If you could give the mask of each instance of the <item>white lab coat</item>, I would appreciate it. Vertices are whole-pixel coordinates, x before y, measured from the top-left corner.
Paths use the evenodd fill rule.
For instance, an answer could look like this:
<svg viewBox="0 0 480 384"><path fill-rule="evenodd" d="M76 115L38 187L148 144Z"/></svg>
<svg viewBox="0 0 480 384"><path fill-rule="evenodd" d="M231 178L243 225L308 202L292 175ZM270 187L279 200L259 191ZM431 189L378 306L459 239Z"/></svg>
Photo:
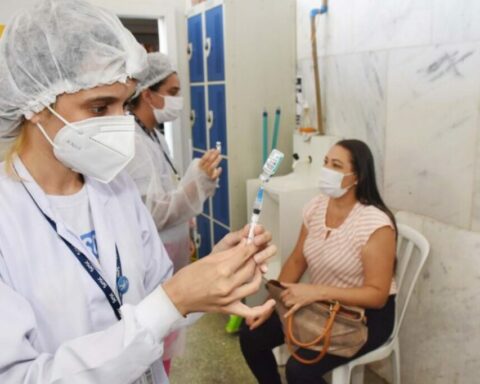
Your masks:
<svg viewBox="0 0 480 384"><path fill-rule="evenodd" d="M144 201L154 220L159 234L174 265L174 273L189 263L190 251L189 220L201 213L203 204L208 197L213 195L216 189L216 182L211 180L199 167L199 160L195 159L190 165L180 183L175 178L175 174L165 158L163 151L170 155L163 135L155 132L160 144L148 136L140 126L136 123L135 152L135 158L127 165L127 170L137 186ZM182 354L185 344L185 331L181 330L169 336L166 340L164 359L166 360Z"/></svg>
<svg viewBox="0 0 480 384"><path fill-rule="evenodd" d="M151 365L156 383L168 383L160 358L163 353L162 339L181 325L183 319L162 289L156 287L172 275L172 265L159 238L154 224L128 175L122 174L109 184L103 184L87 177L85 179L96 232L101 266L88 249L54 213L45 194L33 180L20 160L16 157L14 164L25 185L43 211L56 221L59 233L88 256L112 288L116 286L116 262L115 243L118 247L124 275L128 277L131 286L123 298L122 319L118 322L103 293L51 227L19 181L6 174L4 163L0 165L0 383L70 384L83 383L127 384L135 382Z"/></svg>

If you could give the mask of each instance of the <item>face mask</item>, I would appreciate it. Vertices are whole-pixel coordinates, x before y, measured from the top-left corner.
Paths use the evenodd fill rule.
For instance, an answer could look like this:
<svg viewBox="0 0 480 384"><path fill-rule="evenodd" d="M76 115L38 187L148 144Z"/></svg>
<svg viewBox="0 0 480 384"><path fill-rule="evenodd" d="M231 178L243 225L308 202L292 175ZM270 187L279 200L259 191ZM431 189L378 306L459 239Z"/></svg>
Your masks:
<svg viewBox="0 0 480 384"><path fill-rule="evenodd" d="M48 136L43 126L38 122L37 126L53 147L55 157L66 166L77 172L91 177L103 183L108 183L123 169L134 156L135 152L135 128L134 117L125 115L115 116L95 117L73 123L68 122L52 109L47 108L66 125L58 131L53 141Z"/></svg>
<svg viewBox="0 0 480 384"><path fill-rule="evenodd" d="M326 167L322 167L320 171L320 177L318 185L322 193L330 197L334 198L338 198L342 196L347 192L349 188L356 184L356 182L350 186L345 188L341 187L344 176L355 174L353 172L345 174L333 170Z"/></svg>
<svg viewBox="0 0 480 384"><path fill-rule="evenodd" d="M164 98L164 109L158 109L153 107L153 113L158 124L162 123L176 120L180 116L182 111L184 107L184 101L183 97L175 96L169 96L159 95Z"/></svg>

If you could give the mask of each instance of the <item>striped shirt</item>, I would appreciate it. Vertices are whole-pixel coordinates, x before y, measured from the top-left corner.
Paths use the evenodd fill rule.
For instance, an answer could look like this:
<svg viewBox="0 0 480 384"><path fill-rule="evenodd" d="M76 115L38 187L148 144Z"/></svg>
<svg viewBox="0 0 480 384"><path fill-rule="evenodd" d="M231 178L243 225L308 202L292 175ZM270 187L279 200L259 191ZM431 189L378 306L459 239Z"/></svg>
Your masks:
<svg viewBox="0 0 480 384"><path fill-rule="evenodd" d="M303 253L308 266L307 270L312 283L345 288L362 287L364 280L363 264L361 258L361 252L372 234L377 230L386 226L394 228L390 218L381 210L373 206L368 206L357 202L342 224L336 228L327 228L326 223L326 214L329 198L323 195L319 195L310 201L305 207L303 213L303 220L308 233L304 243ZM396 293L395 281L391 282L390 294Z"/></svg>

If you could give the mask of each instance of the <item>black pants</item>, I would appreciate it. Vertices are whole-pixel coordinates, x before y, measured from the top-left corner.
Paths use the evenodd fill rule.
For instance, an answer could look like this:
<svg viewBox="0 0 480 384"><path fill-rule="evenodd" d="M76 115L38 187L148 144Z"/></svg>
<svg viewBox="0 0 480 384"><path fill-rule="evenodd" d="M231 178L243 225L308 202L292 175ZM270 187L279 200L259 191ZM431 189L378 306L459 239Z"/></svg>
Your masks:
<svg viewBox="0 0 480 384"><path fill-rule="evenodd" d="M328 354L318 363L310 365L305 365L290 357L286 366L286 376L289 384L314 384L325 383L322 376L329 371L381 346L388 338L393 330L395 314L395 295L390 295L386 304L382 309L366 309L368 332L368 341L356 355L350 358L341 357ZM260 384L281 384L276 362L272 350L273 348L284 344L284 335L279 317L275 311L266 322L256 329L252 331L244 324L240 332L240 343L243 355L247 363ZM311 359L319 353L305 349L299 349L298 354L303 358Z"/></svg>

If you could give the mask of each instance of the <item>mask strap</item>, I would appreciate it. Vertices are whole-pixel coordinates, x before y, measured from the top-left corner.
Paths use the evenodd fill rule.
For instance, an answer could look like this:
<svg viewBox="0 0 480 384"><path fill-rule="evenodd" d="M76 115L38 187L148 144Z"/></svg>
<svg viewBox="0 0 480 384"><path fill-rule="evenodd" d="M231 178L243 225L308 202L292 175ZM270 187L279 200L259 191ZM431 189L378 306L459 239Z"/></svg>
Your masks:
<svg viewBox="0 0 480 384"><path fill-rule="evenodd" d="M150 101L147 101L148 104L152 110L152 111L155 110L159 110L163 111L165 108L165 104L164 107L162 109L158 108L153 105L152 104ZM164 96L158 93L157 92L159 91L154 91L150 90L150 92L155 93L156 93L160 96L164 97Z"/></svg>
<svg viewBox="0 0 480 384"><path fill-rule="evenodd" d="M77 127L69 122L59 114L53 109L49 106L46 106L47 109L56 117L66 125L67 125L75 129L76 130L78 130Z"/></svg>
<svg viewBox="0 0 480 384"><path fill-rule="evenodd" d="M39 123L36 123L37 126L40 130L46 139L52 146L52 147L57 148L57 146L50 138L46 132L43 126Z"/></svg>
<svg viewBox="0 0 480 384"><path fill-rule="evenodd" d="M345 187L346 190L347 188L347 190L351 188L355 185L358 185L358 180L354 182L349 186ZM349 172L351 173L344 174L344 178L346 176L353 175L356 173L354 172Z"/></svg>

